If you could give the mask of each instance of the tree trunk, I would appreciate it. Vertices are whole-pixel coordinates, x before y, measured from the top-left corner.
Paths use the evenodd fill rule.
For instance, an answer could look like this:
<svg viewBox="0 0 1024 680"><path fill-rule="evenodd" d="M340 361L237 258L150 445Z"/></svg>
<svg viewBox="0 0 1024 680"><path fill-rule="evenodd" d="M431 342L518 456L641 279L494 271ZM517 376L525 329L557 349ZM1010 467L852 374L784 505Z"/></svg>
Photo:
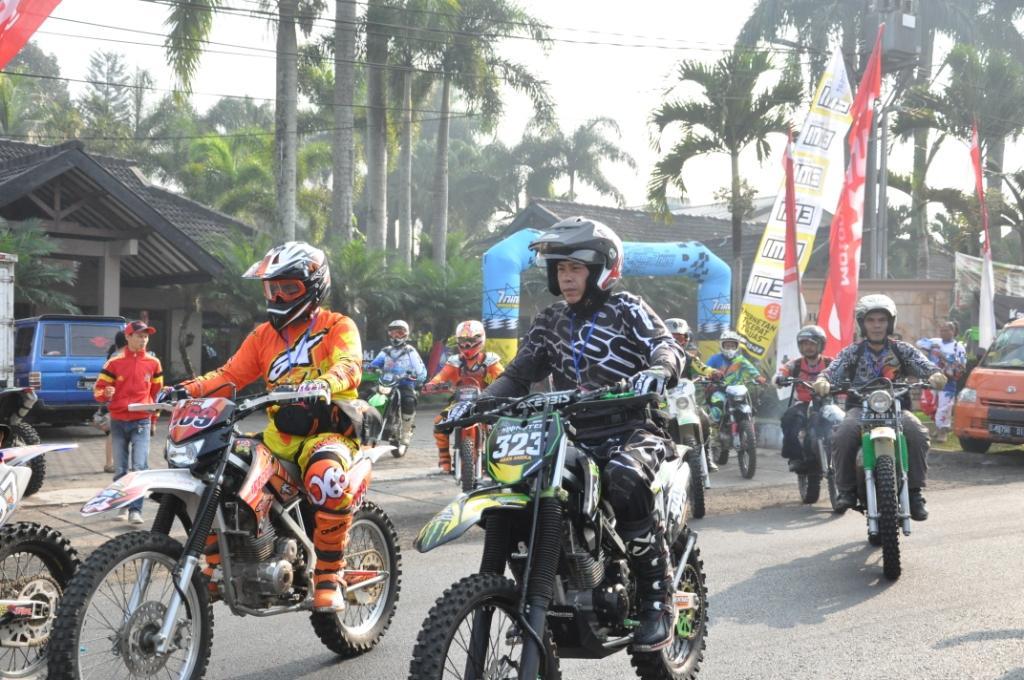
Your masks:
<svg viewBox="0 0 1024 680"><path fill-rule="evenodd" d="M185 312L179 326L178 335L178 350L185 371L189 378L195 378L197 374L189 356L187 349L192 343L188 341L187 332L189 322L193 314L200 310L200 299L198 295L198 291L191 287L185 288ZM200 356L202 356L202 347L200 347ZM200 346L202 341L200 338Z"/></svg>
<svg viewBox="0 0 1024 680"><path fill-rule="evenodd" d="M740 311L745 284L741 251L742 245L742 209L740 197L741 186L740 181L738 152L732 152L731 157L732 187L731 191L732 199L732 289L730 313L731 327L735 328Z"/></svg>
<svg viewBox="0 0 1024 680"><path fill-rule="evenodd" d="M335 49L334 128L332 139L332 231L346 244L351 238L353 203L354 155L355 138L353 129L355 90L354 64L356 43L356 6L354 0L336 0Z"/></svg>
<svg viewBox="0 0 1024 680"><path fill-rule="evenodd" d="M570 184L568 196L570 201L575 201L575 193L574 189L575 181L575 173L570 171L569 174L569 180Z"/></svg>
<svg viewBox="0 0 1024 680"><path fill-rule="evenodd" d="M928 231L928 220L926 190L926 176L928 168L929 127L923 126L914 129L914 140L913 163L911 183L911 228L912 238L920 244L914 266L915 273L921 278L926 277L930 266L930 253ZM933 26L925 26L923 31L921 53L916 74L916 86L926 88L932 76L931 62L933 57L935 32ZM880 248L888 249L888 244L880 244Z"/></svg>
<svg viewBox="0 0 1024 680"><path fill-rule="evenodd" d="M297 0L278 0L279 14L276 63L277 67L275 121L275 172L278 226L285 240L295 240L296 220L297 131L297 104L298 88L297 43L295 20L297 12Z"/></svg>
<svg viewBox="0 0 1024 680"><path fill-rule="evenodd" d="M367 19L367 59L368 63L367 84L368 109L367 114L366 156L368 171L366 186L368 201L367 232L367 246L380 251L386 247L388 223L387 212L387 127L385 66L388 58L388 36L384 26ZM368 14L379 15L381 4L377 1L369 6Z"/></svg>
<svg viewBox="0 0 1024 680"><path fill-rule="evenodd" d="M447 74L443 79L441 105L441 111L438 130L434 184L434 206L432 237L433 259L439 266L444 267L446 263L446 259L448 207L448 179L449 113L451 84Z"/></svg>
<svg viewBox="0 0 1024 680"><path fill-rule="evenodd" d="M412 244L413 235L412 212L412 128L413 124L412 113L412 72L410 68L402 73L402 89L403 93L402 110L401 151L399 174L399 218L398 249L400 260L408 267L412 266L413 249Z"/></svg>

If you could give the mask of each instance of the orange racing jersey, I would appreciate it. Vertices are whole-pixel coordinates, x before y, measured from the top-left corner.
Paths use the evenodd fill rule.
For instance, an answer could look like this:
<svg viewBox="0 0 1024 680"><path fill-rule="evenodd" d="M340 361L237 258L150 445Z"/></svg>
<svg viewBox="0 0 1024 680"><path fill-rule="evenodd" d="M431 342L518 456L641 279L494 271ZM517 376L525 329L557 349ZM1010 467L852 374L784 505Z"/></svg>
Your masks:
<svg viewBox="0 0 1024 680"><path fill-rule="evenodd" d="M262 377L268 390L280 385L296 385L307 380L319 379L328 382L334 400L355 399L361 378L362 352L358 329L350 318L340 313L320 309L307 321L293 324L279 332L268 322L262 323L249 334L238 350L222 367L181 385L192 396L231 396L229 388L241 389ZM278 432L273 424L273 414L277 409L268 410L270 424L264 434L264 440L275 453L292 459L303 439Z"/></svg>
<svg viewBox="0 0 1024 680"><path fill-rule="evenodd" d="M450 357L439 372L427 383L433 385L447 383L454 388L465 382L472 382L482 390L496 380L502 373L504 368L498 355L491 352L486 352L481 359L472 364L465 361L460 355L456 354Z"/></svg>

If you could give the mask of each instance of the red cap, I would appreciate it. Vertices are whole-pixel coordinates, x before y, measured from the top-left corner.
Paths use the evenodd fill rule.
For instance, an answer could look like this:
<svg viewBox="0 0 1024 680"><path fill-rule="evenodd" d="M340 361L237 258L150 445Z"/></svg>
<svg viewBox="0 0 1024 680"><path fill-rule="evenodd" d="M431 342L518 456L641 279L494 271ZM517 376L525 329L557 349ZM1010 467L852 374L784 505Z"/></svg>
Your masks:
<svg viewBox="0 0 1024 680"><path fill-rule="evenodd" d="M150 335L156 333L155 329L149 326L144 322L140 320L136 320L128 323L125 328L125 335L129 336L137 332L144 332Z"/></svg>

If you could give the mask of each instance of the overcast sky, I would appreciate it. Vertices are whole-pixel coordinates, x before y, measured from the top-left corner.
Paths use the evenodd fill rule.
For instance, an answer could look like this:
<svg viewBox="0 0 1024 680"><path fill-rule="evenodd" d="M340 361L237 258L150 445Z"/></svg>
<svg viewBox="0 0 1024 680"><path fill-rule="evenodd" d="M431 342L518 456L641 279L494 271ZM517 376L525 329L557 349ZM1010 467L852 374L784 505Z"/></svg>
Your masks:
<svg viewBox="0 0 1024 680"><path fill-rule="evenodd" d="M622 128L622 146L637 160L637 171L609 165L606 172L625 195L628 205L643 204L648 176L659 155L651 148L648 118L674 80L674 66L682 59L716 60L729 48L755 0L633 0L627 3L602 0L520 0L523 7L554 28L551 35L557 39L546 55L527 41L505 40L503 53L526 64L548 82L562 128L568 132L594 115L612 117ZM156 76L158 88L174 86L165 62L161 36L169 6L138 0L63 0L34 38L45 51L57 54L64 77L85 78L89 53L99 48L126 53L129 62L150 70ZM264 18L245 16L217 16L211 40L250 48L210 46L228 54L205 53L193 88L195 105L203 111L224 94L270 98L274 97L274 33ZM712 202L714 192L729 184L728 157L719 155L688 164L685 175L691 203ZM952 141L939 155L930 182L969 190L972 186L967 149ZM772 157L760 166L751 152L743 161L743 171L748 181L761 193L775 194L781 180L781 138L774 140ZM517 142L531 115L529 103L519 96L509 95L505 118L497 134L508 144ZM896 149L890 168L909 173L910 150ZM1008 148L1007 167L1015 170L1021 160L1018 144ZM592 193L580 190L580 200L608 203ZM237 7L256 6L255 0L231 0L225 4ZM329 30L330 16L320 22L319 33ZM125 29L103 28L75 22L87 22Z"/></svg>

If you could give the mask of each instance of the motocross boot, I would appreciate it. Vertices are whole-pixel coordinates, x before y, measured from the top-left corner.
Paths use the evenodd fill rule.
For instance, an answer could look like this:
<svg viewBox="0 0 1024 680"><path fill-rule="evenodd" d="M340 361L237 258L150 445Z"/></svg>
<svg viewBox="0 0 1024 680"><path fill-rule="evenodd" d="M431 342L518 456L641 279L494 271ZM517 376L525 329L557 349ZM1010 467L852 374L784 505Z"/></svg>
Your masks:
<svg viewBox="0 0 1024 680"><path fill-rule="evenodd" d="M910 512L911 518L915 521L924 521L928 519L928 512L925 498L921 488L910 489L909 494Z"/></svg>
<svg viewBox="0 0 1024 680"><path fill-rule="evenodd" d="M414 414L402 414L401 419L401 424L400 445L403 455L407 449L410 443L412 434L415 428L414 418Z"/></svg>
<svg viewBox="0 0 1024 680"><path fill-rule="evenodd" d="M315 515L314 544L317 559L314 572L314 589L313 612L339 612L345 610L344 583L339 573L346 566L343 557L348 540L348 534L352 519L351 513L342 514L320 510Z"/></svg>
<svg viewBox="0 0 1024 680"><path fill-rule="evenodd" d="M638 602L638 627L634 630L632 647L635 651L646 652L659 650L671 644L674 637L675 611L669 553L663 526L651 524L645 533L627 540L627 551L631 567L636 576Z"/></svg>

